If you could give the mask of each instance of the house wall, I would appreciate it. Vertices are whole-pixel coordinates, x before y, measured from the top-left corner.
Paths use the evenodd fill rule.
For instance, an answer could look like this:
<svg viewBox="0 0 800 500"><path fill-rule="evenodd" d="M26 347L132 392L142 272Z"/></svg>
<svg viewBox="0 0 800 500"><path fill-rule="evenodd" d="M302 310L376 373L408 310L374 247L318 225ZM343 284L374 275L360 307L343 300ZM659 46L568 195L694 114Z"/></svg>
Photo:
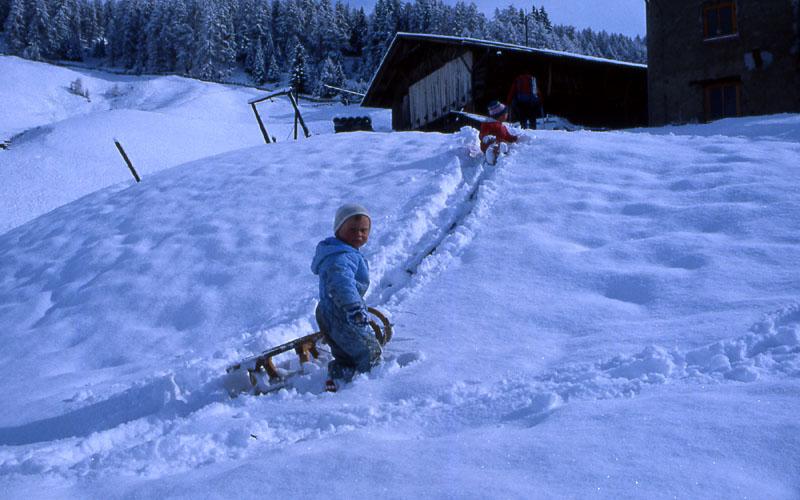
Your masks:
<svg viewBox="0 0 800 500"><path fill-rule="evenodd" d="M647 7L649 124L658 126L669 123L704 122L709 118L709 87L736 84L738 91L738 112L742 115L753 115L800 111L800 39L798 35L800 0L648 0ZM736 17L736 32L730 36L710 37L704 32L704 8L733 3Z"/></svg>

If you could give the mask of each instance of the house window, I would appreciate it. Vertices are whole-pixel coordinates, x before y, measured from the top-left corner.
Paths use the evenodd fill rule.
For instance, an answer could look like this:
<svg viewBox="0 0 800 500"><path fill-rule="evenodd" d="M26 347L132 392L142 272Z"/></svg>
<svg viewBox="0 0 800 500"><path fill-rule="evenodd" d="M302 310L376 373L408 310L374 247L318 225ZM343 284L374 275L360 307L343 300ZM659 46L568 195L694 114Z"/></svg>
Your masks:
<svg viewBox="0 0 800 500"><path fill-rule="evenodd" d="M705 87L706 117L707 121L711 121L723 118L741 116L741 84L738 82L725 82L710 84Z"/></svg>
<svg viewBox="0 0 800 500"><path fill-rule="evenodd" d="M735 35L737 32L735 7L733 2L728 2L704 8L703 14L704 30L704 39L712 39Z"/></svg>

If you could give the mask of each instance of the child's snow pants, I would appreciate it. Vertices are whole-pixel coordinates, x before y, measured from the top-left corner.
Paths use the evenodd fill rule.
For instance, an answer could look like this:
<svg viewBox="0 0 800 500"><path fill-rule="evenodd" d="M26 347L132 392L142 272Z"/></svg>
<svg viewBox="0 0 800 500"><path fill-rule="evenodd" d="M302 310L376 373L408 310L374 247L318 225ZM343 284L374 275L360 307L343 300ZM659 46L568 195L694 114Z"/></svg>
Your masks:
<svg viewBox="0 0 800 500"><path fill-rule="evenodd" d="M381 352L380 346L370 326L358 327L347 322L345 313L337 308L330 311L324 311L320 303L316 309L315 316L320 329L329 345L334 359L328 363L328 379L343 379L347 382L351 381L357 373L367 372L379 363Z"/></svg>

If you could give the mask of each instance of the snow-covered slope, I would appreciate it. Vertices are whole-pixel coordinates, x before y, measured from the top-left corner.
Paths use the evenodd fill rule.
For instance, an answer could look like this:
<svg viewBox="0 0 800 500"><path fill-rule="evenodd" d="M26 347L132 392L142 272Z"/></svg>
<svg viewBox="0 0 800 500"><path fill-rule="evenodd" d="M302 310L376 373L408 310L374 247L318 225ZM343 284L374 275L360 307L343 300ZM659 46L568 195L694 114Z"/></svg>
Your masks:
<svg viewBox="0 0 800 500"><path fill-rule="evenodd" d="M147 174L139 185L124 176L97 191L74 190L68 202L47 213L26 212L27 222L0 235L0 405L9 409L0 416L0 489L6 498L460 498L617 498L790 499L798 497L800 381L800 179L796 115L728 120L708 126L603 133L530 131L492 168L476 156L477 132L467 128L456 134L384 133L321 134L305 140L252 145ZM315 243L330 234L334 208L346 201L364 202L373 214L373 231L364 251L372 269L369 303L391 313L397 335L387 346L388 361L335 394L323 393L322 373L311 373L299 390L230 399L223 386L229 362L312 331L317 286L309 267ZM137 107L72 117L76 129L114 120L121 134L140 134L140 119L116 120L115 114L151 113ZM170 97L170 108L194 117L206 111ZM61 148L78 149L59 125L49 137ZM44 186L21 182L10 187L23 199ZM191 92L196 82L169 78L162 85ZM169 120L151 122L165 134L181 137ZM29 155L46 150L42 141L32 138ZM291 127L291 114L268 117Z"/></svg>
<svg viewBox="0 0 800 500"><path fill-rule="evenodd" d="M248 100L271 92L238 86L213 84L179 77L135 77L59 67L8 56L0 56L0 126L0 142L9 141L9 150L0 150L0 175L4 180L0 185L0 234L87 193L133 178L114 143L115 138L120 142L141 178L178 164L237 149L263 144L264 140ZM388 119L384 110L365 110L354 106L302 103L303 118L313 135L333 133L333 116L372 115L375 129L388 129ZM294 134L293 109L288 99L283 97L258 104L269 134L280 142L291 140ZM70 84L80 79L90 99L69 93Z"/></svg>

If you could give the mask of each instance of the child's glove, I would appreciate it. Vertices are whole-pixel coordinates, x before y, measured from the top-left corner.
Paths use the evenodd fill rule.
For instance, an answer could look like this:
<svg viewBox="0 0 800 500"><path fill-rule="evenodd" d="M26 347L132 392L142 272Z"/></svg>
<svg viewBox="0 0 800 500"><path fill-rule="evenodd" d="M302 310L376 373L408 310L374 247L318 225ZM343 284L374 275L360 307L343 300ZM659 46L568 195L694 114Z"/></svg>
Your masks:
<svg viewBox="0 0 800 500"><path fill-rule="evenodd" d="M493 143L496 139L497 138L493 135L487 135L482 139L483 144L489 144Z"/></svg>
<svg viewBox="0 0 800 500"><path fill-rule="evenodd" d="M358 327L367 327L369 319L366 309L362 305L357 305L352 309L348 310L346 314L347 321L351 324Z"/></svg>

